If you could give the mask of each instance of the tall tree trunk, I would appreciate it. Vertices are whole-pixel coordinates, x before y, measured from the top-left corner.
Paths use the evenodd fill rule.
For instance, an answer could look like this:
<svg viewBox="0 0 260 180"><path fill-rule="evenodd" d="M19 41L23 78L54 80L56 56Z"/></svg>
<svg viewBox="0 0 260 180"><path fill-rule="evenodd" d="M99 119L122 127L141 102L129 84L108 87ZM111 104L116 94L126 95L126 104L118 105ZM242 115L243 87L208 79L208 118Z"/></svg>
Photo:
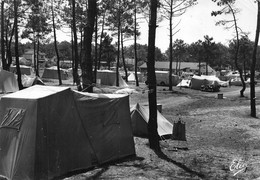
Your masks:
<svg viewBox="0 0 260 180"><path fill-rule="evenodd" d="M36 51L36 38L34 34L33 47L34 45L33 52L33 60L35 75L38 76L39 76L38 73L39 75L37 67Z"/></svg>
<svg viewBox="0 0 260 180"><path fill-rule="evenodd" d="M15 34L14 32L15 36L15 54L16 64L16 68L18 79L17 77L18 83L18 85L20 90L23 89L22 81L21 77L21 73L19 61L19 56L18 39L18 18L17 20L18 16L18 5L16 0L12 1L14 2L14 20Z"/></svg>
<svg viewBox="0 0 260 180"><path fill-rule="evenodd" d="M1 52L2 62L2 66L4 70L7 70L6 65L7 67L7 64L5 56L5 47L4 32L4 1L2 0L1 3Z"/></svg>
<svg viewBox="0 0 260 180"><path fill-rule="evenodd" d="M148 85L149 91L148 95L149 107L149 117L148 128L149 140L150 148L154 150L159 152L161 151L159 141L159 136L157 130L158 125L157 124L157 99L156 94L157 92L156 81L155 66L154 68L155 62L155 47L156 27L157 11L157 7L158 1L156 0L151 0L150 3L150 15L149 26L148 47L148 58L147 62L148 80Z"/></svg>
<svg viewBox="0 0 260 180"><path fill-rule="evenodd" d="M170 52L169 52L170 54L169 59L170 57L169 62L169 89L171 92L172 88L172 69L173 53L172 37L173 36L172 33L172 21L173 9L172 5L173 7L173 0L171 0L170 9L170 17L169 21L170 27L170 41L169 48ZM176 72L177 74L177 70L176 68ZM177 66L177 61L176 64Z"/></svg>
<svg viewBox="0 0 260 180"><path fill-rule="evenodd" d="M38 35L37 42L37 48L36 57L37 55L36 62L37 75L39 78L39 52L40 42L39 37Z"/></svg>
<svg viewBox="0 0 260 180"><path fill-rule="evenodd" d="M82 63L82 71L83 87L84 91L91 92L93 92L93 85L92 87L93 81L92 58L91 54L92 48L92 38L94 30L95 20L97 8L97 5L96 0L88 0L87 22L87 24L85 28L84 29L84 43L85 55L84 59Z"/></svg>
<svg viewBox="0 0 260 180"><path fill-rule="evenodd" d="M119 84L119 68L120 52L120 34L121 24L120 20L121 22L121 18L120 15L121 17L120 8L120 2L119 0L118 11L118 44L116 45L118 45L117 49L118 47L117 58L116 73L116 85L118 88Z"/></svg>
<svg viewBox="0 0 260 180"><path fill-rule="evenodd" d="M83 55L83 50L84 52L83 47L83 37L84 39L83 31L85 30L81 30L80 33L80 47L79 60L79 64L81 64Z"/></svg>
<svg viewBox="0 0 260 180"><path fill-rule="evenodd" d="M12 56L11 49L12 41L14 34L14 30L15 32L14 24L13 26L10 37L9 42L8 39L7 31L8 33L8 28L6 28L6 56L7 56L6 58L8 59L7 66L8 71L10 70L10 66L11 66L13 59L12 61Z"/></svg>
<svg viewBox="0 0 260 180"><path fill-rule="evenodd" d="M72 0L72 15L73 19L72 24L73 29L74 45L74 55L75 59L74 59L75 61L73 73L74 77L77 87L78 91L81 91L82 89L80 82L80 78L78 74L78 64L79 60L78 51L77 34L76 21L75 13L76 15L75 8L75 2L76 4L75 0Z"/></svg>
<svg viewBox="0 0 260 180"><path fill-rule="evenodd" d="M240 77L242 84L243 87L242 88L240 91L240 97L244 97L244 92L246 88L246 85L243 77L243 73L242 68L239 67L238 62L238 57L240 44L238 30L237 21L235 15L235 14L232 7L227 3L227 4L229 7L229 8L231 11L235 25L236 37L237 43L235 55L235 65L238 71L239 71Z"/></svg>
<svg viewBox="0 0 260 180"><path fill-rule="evenodd" d="M125 81L128 82L128 75L125 61L124 52L123 36L122 31L121 30L121 49L122 53L121 51L122 55L122 60L125 73Z"/></svg>
<svg viewBox="0 0 260 180"><path fill-rule="evenodd" d="M54 43L55 49L57 60L57 69L58 73L59 85L62 85L62 82L60 70L60 58L58 49L57 45L56 30L55 22L54 9L53 0L52 2L52 19L53 27L54 39Z"/></svg>
<svg viewBox="0 0 260 180"><path fill-rule="evenodd" d="M139 84L139 81L137 71L138 65L137 50L137 13L136 0L135 0L135 4L134 15L134 51L135 67L135 75L136 85L138 88Z"/></svg>
<svg viewBox="0 0 260 180"><path fill-rule="evenodd" d="M74 48L74 42L73 38L74 40L73 33L73 29L71 25L71 48L72 52L71 50L72 58L72 64L73 78L73 83L76 83L76 80L74 75L75 63Z"/></svg>
<svg viewBox="0 0 260 180"><path fill-rule="evenodd" d="M94 83L96 83L97 76L97 72L98 58L98 41L97 43L98 39L98 17L96 14L95 23L95 61L94 76Z"/></svg>
<svg viewBox="0 0 260 180"><path fill-rule="evenodd" d="M104 31L105 19L105 14L104 12L103 18L101 32L100 40L99 51L98 65L98 69L100 69L100 63L101 65L100 61L101 63L102 51L102 44L103 46L102 40L104 35Z"/></svg>
<svg viewBox="0 0 260 180"><path fill-rule="evenodd" d="M251 70L250 77L250 96L251 104L250 102L251 108L251 115L252 117L256 117L256 105L255 88L255 70L256 60L258 44L259 39L260 27L260 3L258 0L257 2L258 8L257 19L257 23L255 39L253 54L251 67L250 72Z"/></svg>

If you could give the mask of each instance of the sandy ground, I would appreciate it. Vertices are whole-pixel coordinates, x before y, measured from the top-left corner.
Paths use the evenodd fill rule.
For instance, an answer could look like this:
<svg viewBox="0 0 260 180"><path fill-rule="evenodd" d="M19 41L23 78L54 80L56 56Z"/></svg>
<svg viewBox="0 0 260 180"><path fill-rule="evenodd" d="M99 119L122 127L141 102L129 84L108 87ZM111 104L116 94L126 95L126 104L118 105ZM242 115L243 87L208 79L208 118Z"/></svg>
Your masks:
<svg viewBox="0 0 260 180"><path fill-rule="evenodd" d="M249 86L245 93L246 97L240 99L239 94L241 87L234 86L221 89L220 93L223 93L224 98L220 99L216 98L218 93L213 93L203 92L186 88L178 88L174 87L173 91L168 91L166 87L158 87L157 102L162 105L162 113L169 121L173 123L180 119L185 123L187 141L176 141L169 139L164 139L160 141L162 152L161 154L156 153L149 148L149 143L147 139L134 136L136 156L96 167L86 172L70 176L62 179L68 180L105 179L127 179L131 180L140 179L158 179L162 180L169 179L187 180L200 179L244 179L249 180L256 179L260 179L260 119L250 117L250 109ZM137 103L148 104L148 91L143 83L140 87L130 86L128 87L137 91L129 95L130 107ZM256 88L257 116L260 117L260 86ZM98 87L94 89L98 92L103 88L102 92L113 92L119 88L113 87ZM57 81L44 81L48 85L58 85ZM75 89L69 81L63 81L63 86L69 86ZM186 147L185 149L179 147Z"/></svg>
<svg viewBox="0 0 260 180"><path fill-rule="evenodd" d="M63 179L70 180L101 179L150 179L186 179L249 179L260 179L260 119L250 117L250 108L249 87L247 87L244 98L239 97L239 92L242 87L234 86L233 87L221 88L221 92L215 93L201 92L201 91L184 88L181 89L174 87L173 91L168 91L166 87L158 87L157 102L162 105L162 113L169 121L173 123L180 119L185 123L187 141L176 141L169 139L165 139L160 141L162 152L161 154L156 153L150 149L148 140L144 138L134 137L136 153L136 156L96 167L86 172L68 177ZM138 91L129 95L130 103L132 107L135 103L148 104L148 94L147 88L143 85L136 87L132 85L128 88ZM260 98L260 87L256 87L257 109L257 116L260 117L260 109L258 98ZM106 87L103 91L112 92L119 89L115 87ZM218 99L217 97L218 93L223 93L224 99ZM95 91L100 92L99 86Z"/></svg>

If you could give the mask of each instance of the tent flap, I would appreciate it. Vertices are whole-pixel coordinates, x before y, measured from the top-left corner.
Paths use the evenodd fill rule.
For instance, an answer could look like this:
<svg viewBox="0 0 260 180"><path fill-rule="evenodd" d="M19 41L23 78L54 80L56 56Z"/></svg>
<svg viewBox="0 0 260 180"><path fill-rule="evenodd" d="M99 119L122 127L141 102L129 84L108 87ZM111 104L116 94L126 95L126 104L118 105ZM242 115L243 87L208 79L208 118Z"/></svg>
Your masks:
<svg viewBox="0 0 260 180"><path fill-rule="evenodd" d="M6 128L12 128L17 130L18 131L19 131L21 126L22 122L25 112L25 110L21 109L14 108L10 108L9 110L8 108L5 114L1 124L0 127L1 128L5 127Z"/></svg>

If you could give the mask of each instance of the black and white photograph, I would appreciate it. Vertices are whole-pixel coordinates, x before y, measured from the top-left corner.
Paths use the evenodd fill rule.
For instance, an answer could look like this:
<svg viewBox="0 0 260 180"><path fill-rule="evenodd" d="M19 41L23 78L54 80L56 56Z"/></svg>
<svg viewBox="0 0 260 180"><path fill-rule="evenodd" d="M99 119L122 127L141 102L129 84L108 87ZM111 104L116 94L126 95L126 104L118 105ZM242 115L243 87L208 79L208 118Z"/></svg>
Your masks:
<svg viewBox="0 0 260 180"><path fill-rule="evenodd" d="M1 0L0 35L0 180L191 180L260 180L260 33L260 0Z"/></svg>

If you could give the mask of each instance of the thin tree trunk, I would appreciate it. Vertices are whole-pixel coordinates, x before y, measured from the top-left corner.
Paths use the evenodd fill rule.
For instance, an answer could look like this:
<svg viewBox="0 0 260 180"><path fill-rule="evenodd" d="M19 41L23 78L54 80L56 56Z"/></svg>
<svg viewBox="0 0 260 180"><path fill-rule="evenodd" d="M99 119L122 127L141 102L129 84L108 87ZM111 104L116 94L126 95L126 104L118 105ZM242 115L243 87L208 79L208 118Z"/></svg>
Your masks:
<svg viewBox="0 0 260 180"><path fill-rule="evenodd" d="M98 58L98 42L97 44L98 38L98 16L96 16L95 21L95 62L94 77L94 83L96 83L97 76L97 72Z"/></svg>
<svg viewBox="0 0 260 180"><path fill-rule="evenodd" d="M10 66L11 66L13 60L12 59L11 47L12 41L14 34L14 30L15 32L14 24L13 26L10 37L9 42L8 39L7 31L8 33L8 28L6 28L6 53L8 61L7 63L7 67L8 71L10 70Z"/></svg>
<svg viewBox="0 0 260 180"><path fill-rule="evenodd" d="M240 48L239 36L238 32L237 21L235 15L235 14L232 7L227 3L227 4L229 7L229 8L231 11L234 21L235 25L236 37L237 43L235 55L235 65L238 71L239 71L240 77L242 84L243 87L242 88L240 91L240 97L244 97L244 92L246 88L246 85L244 81L243 75L242 68L239 67L238 62L239 46Z"/></svg>
<svg viewBox="0 0 260 180"><path fill-rule="evenodd" d="M119 3L118 10L118 45L117 43L118 47L117 46L118 50L117 55L117 59L116 74L116 85L118 88L119 84L119 68L120 52L120 33L121 25L120 20L121 22L121 18L120 15L121 17L120 10L120 5Z"/></svg>
<svg viewBox="0 0 260 180"><path fill-rule="evenodd" d="M74 58L75 62L74 71L73 70L74 77L77 87L78 91L81 91L82 89L80 81L80 78L78 74L78 64L79 60L78 51L77 34L76 21L75 13L76 15L75 8L75 2L76 4L75 0L72 0L72 14L73 18L72 25L73 29L74 45L74 54L75 60Z"/></svg>
<svg viewBox="0 0 260 180"><path fill-rule="evenodd" d="M92 38L94 30L95 20L97 8L97 4L96 0L88 0L88 5L87 20L87 24L85 28L84 29L84 43L85 55L84 59L82 63L82 71L83 87L84 91L91 92L93 92L93 85L92 87L93 81L92 58L91 54L92 48Z"/></svg>
<svg viewBox="0 0 260 180"><path fill-rule="evenodd" d="M100 40L99 53L98 65L98 69L100 69L100 63L101 65L100 61L101 63L102 49L102 45L103 45L102 41L104 33L105 18L105 14L104 12L103 18L101 32Z"/></svg>
<svg viewBox="0 0 260 180"><path fill-rule="evenodd" d="M36 62L36 66L37 72L36 74L39 78L39 48L40 44L39 37L37 37L37 48L36 57L37 55Z"/></svg>
<svg viewBox="0 0 260 180"><path fill-rule="evenodd" d="M134 33L135 31L134 36L134 50L135 66L135 77L136 85L138 88L139 84L139 81L137 71L138 65L137 50L137 13L136 0L135 0L135 4L134 15Z"/></svg>
<svg viewBox="0 0 260 180"><path fill-rule="evenodd" d="M156 31L157 7L158 1L156 0L151 0L150 9L149 31L148 42L148 58L147 62L148 78L148 85L149 91L148 95L149 107L149 113L148 132L150 148L158 152L160 152L161 151L159 141L159 136L157 130L158 125L157 124L157 99L156 94L157 92L156 81L155 66L154 68L155 62L155 43Z"/></svg>
<svg viewBox="0 0 260 180"><path fill-rule="evenodd" d="M18 39L18 18L17 20L18 16L18 7L17 2L16 0L12 1L14 2L14 20L15 34L14 32L15 36L15 54L16 64L16 68L18 79L17 77L18 83L18 85L20 90L23 89L22 81L21 77L21 73L19 61L19 56Z"/></svg>
<svg viewBox="0 0 260 180"><path fill-rule="evenodd" d="M2 66L4 70L7 70L7 64L5 56L5 47L4 32L4 1L2 1L1 4L1 52L2 62Z"/></svg>
<svg viewBox="0 0 260 180"><path fill-rule="evenodd" d="M250 72L251 70L250 79L250 96L251 104L250 102L251 108L251 115L252 117L256 117L256 105L255 88L255 70L256 60L258 44L259 39L260 27L260 3L258 0L257 2L258 6L257 23L255 39L253 54L251 67Z"/></svg>
<svg viewBox="0 0 260 180"><path fill-rule="evenodd" d="M125 81L128 82L128 77L126 65L125 61L124 52L123 37L122 30L121 33L121 49L122 53L121 51L122 55L122 60L125 73Z"/></svg>
<svg viewBox="0 0 260 180"><path fill-rule="evenodd" d="M173 11L172 13L173 9L172 10L173 6L172 8L173 4L173 0L171 0L170 9L171 7L170 13L170 17L169 21L170 25L170 42L169 46L170 54L169 59L170 57L169 62L170 62L169 65L169 89L171 92L172 88L172 68L173 54L172 35L173 37L172 32L172 19ZM177 69L176 67L176 71L177 73ZM177 66L177 61L176 64Z"/></svg>
<svg viewBox="0 0 260 180"><path fill-rule="evenodd" d="M74 74L75 67L75 63L74 48L74 42L73 37L74 39L73 34L73 30L71 26L71 47L72 53L71 51L72 55L72 64L73 78L73 83L76 83L76 80Z"/></svg>
<svg viewBox="0 0 260 180"><path fill-rule="evenodd" d="M33 52L33 61L34 67L35 75L38 76L37 64L36 57L36 38L34 35L33 47L34 45Z"/></svg>
<svg viewBox="0 0 260 180"><path fill-rule="evenodd" d="M58 73L59 85L62 85L62 82L60 70L60 60L59 53L57 45L56 31L55 20L54 13L53 0L52 2L52 17L53 27L54 39L54 43L55 49L57 60L57 67Z"/></svg>

